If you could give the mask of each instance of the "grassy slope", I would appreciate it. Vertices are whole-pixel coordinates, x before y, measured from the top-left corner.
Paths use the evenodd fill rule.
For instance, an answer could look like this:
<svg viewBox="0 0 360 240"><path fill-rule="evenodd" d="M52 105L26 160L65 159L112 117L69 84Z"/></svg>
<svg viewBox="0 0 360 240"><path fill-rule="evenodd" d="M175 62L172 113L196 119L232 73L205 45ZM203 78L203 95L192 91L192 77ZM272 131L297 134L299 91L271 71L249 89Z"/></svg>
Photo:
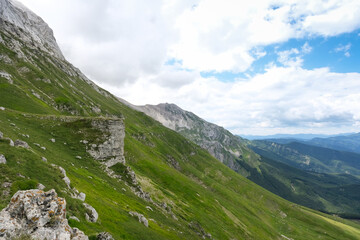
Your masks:
<svg viewBox="0 0 360 240"><path fill-rule="evenodd" d="M97 92L77 77L70 83L67 75L44 58L31 64L19 60L2 45L1 52L5 52L14 60L12 64L0 63L1 70L5 70L14 76L14 84L8 84L5 79L0 79L1 105L9 109L0 112L0 129L6 137L24 140L30 144L31 150L10 147L7 140L0 140L0 152L6 156L8 163L0 166L0 180L13 182L12 193L22 187L32 187L33 183L18 176L18 172L27 178L44 184L48 189L55 188L59 194L67 199L69 215L75 215L80 218L81 223L70 221L70 225L78 227L90 235L103 231L111 232L116 239L195 239L199 236L187 225L191 222L197 222L216 239L282 239L281 234L296 239L359 239L360 233L358 225L295 205L263 189L229 169L201 149L173 131L169 130L143 114L132 110L119 103L112 97L105 97ZM179 220L172 219L169 214L135 196L125 184L108 177L102 170L101 166L86 153L84 145L80 143L81 138L93 141L103 136L90 127L91 114L89 102L98 103L104 113L125 117L126 130L125 147L125 156L128 164L135 170L145 190L151 192L154 200L168 203ZM87 195L86 201L99 211L99 222L89 223L84 220L84 209L79 200L71 199L67 193L62 191L65 187L59 171L50 166L52 162L65 168L73 186ZM89 118L73 117L71 122L61 121L68 112L59 112L51 106L51 101L60 97L66 98L72 109ZM136 211L144 214L150 221L148 229L128 215L127 211ZM176 170L166 162L170 155L179 163L181 170ZM27 64L28 69L34 69L31 74L21 74L17 71L22 64ZM40 101L31 94L31 88L41 93L47 101ZM5 207L11 197L1 197L1 208ZM54 84L48 85L36 78L46 78L51 80ZM45 151L37 147L34 142L46 147ZM48 159L47 164L41 161L42 155ZM155 211L146 210L149 204ZM34 70L43 65L43 71ZM42 114L54 114L52 118ZM52 143L49 138L55 138L56 142ZM60 83L64 88L57 86L55 82ZM35 51L35 55L42 54ZM51 95L48 99L44 95ZM28 134L29 138L22 136ZM75 157L81 156L82 160Z"/></svg>

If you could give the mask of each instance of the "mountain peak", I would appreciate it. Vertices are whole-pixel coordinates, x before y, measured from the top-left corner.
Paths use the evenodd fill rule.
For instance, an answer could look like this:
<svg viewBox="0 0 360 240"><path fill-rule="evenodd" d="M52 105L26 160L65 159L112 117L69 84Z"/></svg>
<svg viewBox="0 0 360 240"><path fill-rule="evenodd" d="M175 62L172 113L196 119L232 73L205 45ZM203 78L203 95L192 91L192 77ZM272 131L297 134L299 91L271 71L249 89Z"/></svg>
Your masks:
<svg viewBox="0 0 360 240"><path fill-rule="evenodd" d="M12 32L16 32L20 29L27 34L25 37L23 33L17 35L27 42L30 42L41 49L45 51L51 55L61 59L65 59L64 58L53 34L52 30L43 19L38 16L18 1L14 0L0 0L0 27Z"/></svg>

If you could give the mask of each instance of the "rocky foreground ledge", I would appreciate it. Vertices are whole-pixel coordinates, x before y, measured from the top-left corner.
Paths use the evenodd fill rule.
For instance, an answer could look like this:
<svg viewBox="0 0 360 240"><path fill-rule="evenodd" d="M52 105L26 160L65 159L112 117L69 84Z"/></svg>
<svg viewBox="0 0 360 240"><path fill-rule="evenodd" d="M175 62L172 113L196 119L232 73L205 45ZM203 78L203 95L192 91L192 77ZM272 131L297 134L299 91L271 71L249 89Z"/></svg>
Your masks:
<svg viewBox="0 0 360 240"><path fill-rule="evenodd" d="M65 199L58 197L54 189L46 192L34 188L33 190L19 191L12 197L9 205L0 212L0 240L7 239L11 239L22 236L28 236L33 239L62 240L88 240L88 238L83 232L76 228L71 228L68 224L66 217L66 203Z"/></svg>

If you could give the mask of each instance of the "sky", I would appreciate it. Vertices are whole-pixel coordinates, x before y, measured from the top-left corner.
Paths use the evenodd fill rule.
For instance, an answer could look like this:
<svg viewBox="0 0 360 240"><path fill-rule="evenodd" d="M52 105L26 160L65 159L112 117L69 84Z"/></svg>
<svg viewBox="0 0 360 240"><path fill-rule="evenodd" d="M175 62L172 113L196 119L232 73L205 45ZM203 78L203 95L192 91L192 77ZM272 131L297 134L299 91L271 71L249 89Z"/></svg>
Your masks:
<svg viewBox="0 0 360 240"><path fill-rule="evenodd" d="M97 84L116 95L136 105L167 103L174 103L186 110L191 111L206 120L224 127L235 134L262 135L281 133L295 134L300 133L332 134L348 132L359 132L360 120L360 0L254 0L250 1L230 0L141 0L21 0L21 2L45 20L53 30L58 43L66 58Z"/></svg>

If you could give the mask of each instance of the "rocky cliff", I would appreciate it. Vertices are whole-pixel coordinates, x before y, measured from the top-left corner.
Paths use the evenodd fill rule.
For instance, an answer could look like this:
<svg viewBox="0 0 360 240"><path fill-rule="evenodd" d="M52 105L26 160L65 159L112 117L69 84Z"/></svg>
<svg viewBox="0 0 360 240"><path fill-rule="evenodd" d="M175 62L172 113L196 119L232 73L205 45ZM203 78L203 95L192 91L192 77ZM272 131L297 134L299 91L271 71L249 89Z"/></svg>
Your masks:
<svg viewBox="0 0 360 240"><path fill-rule="evenodd" d="M64 59L64 58L58 46L54 37L53 32L49 27L40 17L36 15L19 2L15 0L0 0L0 21L1 27L6 28L14 33L26 43L30 43L35 46L59 58Z"/></svg>

